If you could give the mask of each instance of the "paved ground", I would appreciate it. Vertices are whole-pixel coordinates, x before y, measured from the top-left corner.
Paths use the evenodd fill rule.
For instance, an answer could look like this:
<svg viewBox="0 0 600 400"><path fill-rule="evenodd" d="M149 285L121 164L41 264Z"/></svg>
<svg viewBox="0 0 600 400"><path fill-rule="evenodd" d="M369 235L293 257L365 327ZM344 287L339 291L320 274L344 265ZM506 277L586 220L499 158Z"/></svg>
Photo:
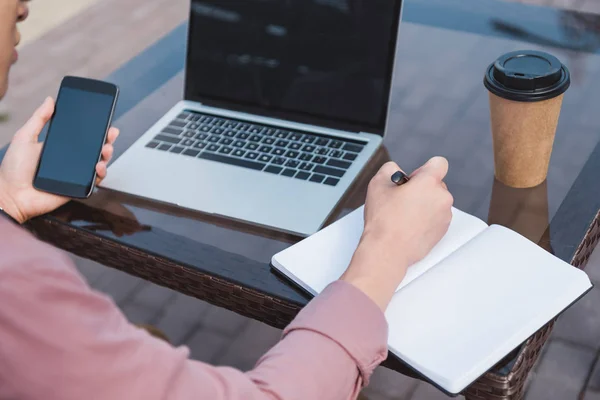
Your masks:
<svg viewBox="0 0 600 400"><path fill-rule="evenodd" d="M31 3L33 15L39 12L24 30L25 42L20 64L11 77L11 94L1 106L10 113L10 120L0 123L0 145L5 143L40 101L47 95L56 93L57 83L64 74L104 76L184 20L187 13L187 0L43 0ZM77 265L93 287L111 295L133 322L154 324L167 333L174 343L189 346L196 360L250 369L257 359L279 339L280 331L119 272L76 257ZM580 398L600 400L600 289L596 289L561 318L528 385L527 400L567 400ZM380 367L376 372L371 385L362 395L371 400L433 400L447 398L433 388ZM532 3L574 9L600 12L600 0L523 0ZM600 283L600 251L597 251L587 270L596 284ZM102 44L111 41L110 49ZM41 67L39 59L45 60Z"/></svg>

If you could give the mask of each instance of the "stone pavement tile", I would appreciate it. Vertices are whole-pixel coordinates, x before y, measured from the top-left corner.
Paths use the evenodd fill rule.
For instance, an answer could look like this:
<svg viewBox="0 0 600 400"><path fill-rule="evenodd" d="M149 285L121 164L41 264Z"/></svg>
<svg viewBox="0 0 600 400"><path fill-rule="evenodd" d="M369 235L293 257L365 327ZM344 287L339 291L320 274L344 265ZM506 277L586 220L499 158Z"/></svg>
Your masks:
<svg viewBox="0 0 600 400"><path fill-rule="evenodd" d="M414 392L420 381L408 377L387 368L382 367L378 367L372 376L368 387L362 392L365 397L370 400L381 399L399 399L397 400L408 399L410 395Z"/></svg>
<svg viewBox="0 0 600 400"><path fill-rule="evenodd" d="M155 318L158 314L159 310L132 303L128 303L122 307L122 312L132 324L152 324Z"/></svg>
<svg viewBox="0 0 600 400"><path fill-rule="evenodd" d="M590 13L600 14L600 1L596 0L587 0L581 4L578 8L581 12L582 11Z"/></svg>
<svg viewBox="0 0 600 400"><path fill-rule="evenodd" d="M213 306L211 306L203 318L203 328L232 337L240 333L251 320L224 308Z"/></svg>
<svg viewBox="0 0 600 400"><path fill-rule="evenodd" d="M585 271L594 283L600 283L600 247L598 245L590 257L586 266Z"/></svg>
<svg viewBox="0 0 600 400"><path fill-rule="evenodd" d="M237 368L243 371L247 371L253 368L258 360L270 349L278 343L281 339L282 331L254 320L249 320L243 331L238 335L234 339L222 355L215 361L220 365L225 365Z"/></svg>
<svg viewBox="0 0 600 400"><path fill-rule="evenodd" d="M553 332L553 338L563 339L596 349L600 348L600 287L596 287L564 313L558 320Z"/></svg>
<svg viewBox="0 0 600 400"><path fill-rule="evenodd" d="M448 396L433 386L425 382L421 382L413 394L408 400L448 400L453 399L460 400L464 400L463 396L454 397L454 398Z"/></svg>
<svg viewBox="0 0 600 400"><path fill-rule="evenodd" d="M576 400L583 389L596 355L594 351L557 340L552 340L547 346L548 348L541 361L535 373L526 394L526 400Z"/></svg>
<svg viewBox="0 0 600 400"><path fill-rule="evenodd" d="M587 390L582 400L600 400L600 392L593 391Z"/></svg>
<svg viewBox="0 0 600 400"><path fill-rule="evenodd" d="M177 294L177 292L167 288L149 282L140 289L131 300L134 303L149 308L154 308L159 310L166 306Z"/></svg>
<svg viewBox="0 0 600 400"><path fill-rule="evenodd" d="M80 257L74 255L70 255L78 270L83 275L90 286L93 286L105 273L109 273L108 268L91 260Z"/></svg>
<svg viewBox="0 0 600 400"><path fill-rule="evenodd" d="M191 356L193 359L214 365L221 365L216 363L216 361L231 344L234 339L225 335L204 329L199 329L190 339L186 344L190 348Z"/></svg>
<svg viewBox="0 0 600 400"><path fill-rule="evenodd" d="M600 392L600 363L597 359L588 383L588 389L591 389Z"/></svg>
<svg viewBox="0 0 600 400"><path fill-rule="evenodd" d="M118 270L110 268L99 280L92 285L92 287L110 296L118 305L131 296L146 283L143 280Z"/></svg>
<svg viewBox="0 0 600 400"><path fill-rule="evenodd" d="M211 306L209 304L194 298L181 294L177 294L175 298L165 306L165 310L156 324L157 328L161 329L169 338L171 342L177 345L181 344L187 338L192 335L194 330L200 326L204 315Z"/></svg>

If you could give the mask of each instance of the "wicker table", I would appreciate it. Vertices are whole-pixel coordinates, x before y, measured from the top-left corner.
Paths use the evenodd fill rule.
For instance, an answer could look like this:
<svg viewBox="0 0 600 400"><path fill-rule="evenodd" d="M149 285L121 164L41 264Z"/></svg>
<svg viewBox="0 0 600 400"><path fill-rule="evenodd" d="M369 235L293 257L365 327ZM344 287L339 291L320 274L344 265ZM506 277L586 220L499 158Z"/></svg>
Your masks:
<svg viewBox="0 0 600 400"><path fill-rule="evenodd" d="M509 226L576 267L583 267L600 236L600 180L596 177L600 169L600 80L599 19L593 16L484 0L415 0L406 4L400 39L389 130L384 147L340 205L332 221L363 203L367 180L384 161L394 159L409 171L436 153L448 157L451 168L446 182L454 195L456 206L489 222ZM74 253L280 328L286 326L309 299L270 270L270 256L297 241L296 237L122 195L102 191L87 202L74 202L49 215L31 222L30 227L43 239ZM574 82L565 99L548 180L537 188L521 190L510 189L494 181L487 98L482 82L484 68L498 55L516 48L542 48L560 57L571 69ZM186 26L181 26L135 57L108 78L121 86L122 94L116 124L123 132L115 153L119 155L181 97ZM465 391L467 399L521 399L526 378L552 328L550 323ZM412 373L392 356L385 364L401 373Z"/></svg>

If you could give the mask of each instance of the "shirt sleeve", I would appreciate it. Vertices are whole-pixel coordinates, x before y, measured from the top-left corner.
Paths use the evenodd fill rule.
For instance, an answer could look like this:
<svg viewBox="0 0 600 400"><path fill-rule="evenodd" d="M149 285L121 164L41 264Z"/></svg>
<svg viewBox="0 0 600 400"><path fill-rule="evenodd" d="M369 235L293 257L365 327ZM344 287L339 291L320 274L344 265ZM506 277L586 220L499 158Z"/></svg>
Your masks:
<svg viewBox="0 0 600 400"><path fill-rule="evenodd" d="M111 299L89 288L67 257L30 237L25 241L34 249L10 248L20 256L0 261L0 398L79 400L85 398L97 400L130 399L209 399L213 400L254 399L353 399L367 382L373 370L387 355L387 325L382 312L367 296L349 284L342 282L335 282L310 303L284 331L282 340L259 360L255 368L246 373L228 367L215 367L188 359L189 351L186 347L174 348L130 324Z"/></svg>

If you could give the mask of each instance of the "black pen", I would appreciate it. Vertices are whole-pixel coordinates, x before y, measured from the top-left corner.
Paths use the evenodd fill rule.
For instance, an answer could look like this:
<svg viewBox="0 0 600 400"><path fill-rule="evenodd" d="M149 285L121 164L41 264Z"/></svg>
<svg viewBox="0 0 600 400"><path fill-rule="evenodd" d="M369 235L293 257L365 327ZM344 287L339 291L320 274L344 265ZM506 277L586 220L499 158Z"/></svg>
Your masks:
<svg viewBox="0 0 600 400"><path fill-rule="evenodd" d="M409 178L405 173L401 171L396 171L391 177L391 181L397 185L399 186L404 184L408 182Z"/></svg>

